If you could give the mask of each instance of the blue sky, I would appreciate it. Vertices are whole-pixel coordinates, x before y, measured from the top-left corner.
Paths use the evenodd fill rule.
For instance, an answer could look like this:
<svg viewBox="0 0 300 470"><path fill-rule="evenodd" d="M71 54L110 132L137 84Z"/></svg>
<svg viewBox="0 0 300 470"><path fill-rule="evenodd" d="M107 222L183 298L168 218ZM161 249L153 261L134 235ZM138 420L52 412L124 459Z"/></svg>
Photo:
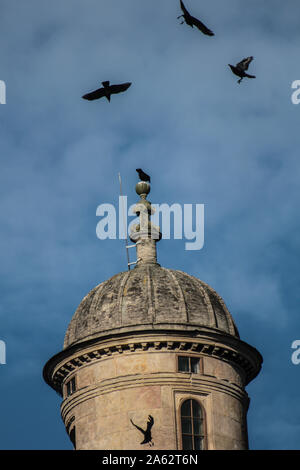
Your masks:
<svg viewBox="0 0 300 470"><path fill-rule="evenodd" d="M7 365L0 365L0 449L72 449L59 413L60 398L42 380L42 368L46 361L61 349L66 328L80 301L94 286L126 268L125 241L96 239L96 207L102 203L118 204L118 172L122 174L124 191L130 204L135 203L136 168L142 167L152 177L150 200L155 203L205 204L205 244L201 251L185 251L185 240L162 240L158 246L158 261L163 266L188 272L211 285L224 299L236 322L242 339L257 348L264 357L263 371L247 388L251 401L248 417L249 442L252 449L299 449L300 413L298 396L300 367L291 363L292 342L300 338L299 315L299 182L300 106L291 103L292 81L300 79L299 44L299 5L294 1L231 0L185 1L186 7L216 33L212 39L179 22L179 1L103 0L0 1L0 79L6 82L6 105L0 105L0 137L1 141L0 202L1 230L0 337L7 345ZM118 83L131 81L132 85L125 93L113 96L111 101L85 102L80 96L98 87L103 79ZM258 77L254 80L244 80L240 85L227 67L250 55L255 57L248 71Z"/></svg>

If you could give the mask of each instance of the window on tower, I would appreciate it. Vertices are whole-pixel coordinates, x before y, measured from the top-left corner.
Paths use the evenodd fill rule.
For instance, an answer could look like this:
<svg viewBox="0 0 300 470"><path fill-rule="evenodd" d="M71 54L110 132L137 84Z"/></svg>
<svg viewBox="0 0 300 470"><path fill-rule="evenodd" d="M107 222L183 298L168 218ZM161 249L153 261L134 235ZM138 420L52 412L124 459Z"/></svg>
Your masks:
<svg viewBox="0 0 300 470"><path fill-rule="evenodd" d="M178 371L180 372L195 373L200 373L200 358L196 357L188 356L178 356Z"/></svg>
<svg viewBox="0 0 300 470"><path fill-rule="evenodd" d="M202 450L205 448L204 423L204 416L202 408L198 401L193 399L188 399L182 403L180 412L181 418L181 426L182 448L184 450Z"/></svg>
<svg viewBox="0 0 300 470"><path fill-rule="evenodd" d="M65 386L66 394L68 397L76 391L76 384L75 377L74 377L68 381Z"/></svg>

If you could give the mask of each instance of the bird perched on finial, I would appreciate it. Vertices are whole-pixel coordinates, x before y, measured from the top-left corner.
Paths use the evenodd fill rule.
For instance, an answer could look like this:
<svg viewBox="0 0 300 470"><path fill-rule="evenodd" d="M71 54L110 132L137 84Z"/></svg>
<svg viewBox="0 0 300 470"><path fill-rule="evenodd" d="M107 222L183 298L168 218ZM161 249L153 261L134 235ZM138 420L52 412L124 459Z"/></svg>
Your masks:
<svg viewBox="0 0 300 470"><path fill-rule="evenodd" d="M131 423L144 435L144 440L140 443L141 445L144 444L149 443L150 447L154 445L154 442L152 440L151 429L154 423L154 418L150 415L149 414L148 418L146 430L143 430L141 427L137 426L130 418Z"/></svg>
<svg viewBox="0 0 300 470"><path fill-rule="evenodd" d="M142 169L136 169L137 173L138 172L140 180L145 182L149 182L150 184L150 176L145 173L144 173Z"/></svg>
<svg viewBox="0 0 300 470"><path fill-rule="evenodd" d="M112 94L115 94L126 91L130 86L132 84L129 82L121 84L113 85L112 84L111 86L109 81L103 81L102 83L103 87L91 92L86 94L82 96L82 98L90 101L98 99L104 97L106 97L109 102L110 102L110 98Z"/></svg>
<svg viewBox="0 0 300 470"><path fill-rule="evenodd" d="M238 81L239 85L241 83L242 79L246 77L249 78L256 78L256 76L248 74L244 71L248 70L249 65L252 61L255 58L252 56L245 58L234 66L230 64L228 64L234 74L240 77L240 79Z"/></svg>
<svg viewBox="0 0 300 470"><path fill-rule="evenodd" d="M208 28L199 20L191 15L190 14L185 7L185 6L182 1L183 0L180 0L180 5L183 12L184 13L176 18L178 19L182 17L183 17L183 21L180 23L183 24L184 22L188 25L192 27L195 26L204 34L210 36L214 36L214 33Z"/></svg>

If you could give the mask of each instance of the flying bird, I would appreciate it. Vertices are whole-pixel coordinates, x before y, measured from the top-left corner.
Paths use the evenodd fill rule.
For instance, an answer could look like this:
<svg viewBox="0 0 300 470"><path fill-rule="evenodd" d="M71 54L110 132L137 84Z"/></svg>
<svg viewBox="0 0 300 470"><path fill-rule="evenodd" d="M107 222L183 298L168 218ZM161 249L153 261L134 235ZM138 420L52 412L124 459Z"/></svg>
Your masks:
<svg viewBox="0 0 300 470"><path fill-rule="evenodd" d="M98 99L104 97L106 97L109 102L112 94L115 94L126 91L130 86L132 84L129 82L121 84L113 85L112 84L111 86L109 81L103 81L102 83L103 87L91 92L86 94L82 96L82 98L90 101Z"/></svg>
<svg viewBox="0 0 300 470"><path fill-rule="evenodd" d="M256 76L248 74L244 71L248 70L249 65L252 61L254 57L252 56L251 56L244 59L238 63L234 66L230 64L228 64L234 74L240 77L240 80L239 78L238 83L241 83L242 79L246 77L249 78L256 78Z"/></svg>
<svg viewBox="0 0 300 470"><path fill-rule="evenodd" d="M180 5L183 12L184 13L176 18L178 19L182 17L183 17L183 21L180 23L183 24L184 22L188 25L192 27L195 26L204 34L210 36L214 36L214 33L204 25L201 21L194 17L190 15L190 14L185 7L182 1L183 0L180 0Z"/></svg>
<svg viewBox="0 0 300 470"><path fill-rule="evenodd" d="M137 173L138 172L140 180L145 182L149 182L150 184L150 176L145 173L142 169L136 169Z"/></svg>
<svg viewBox="0 0 300 470"><path fill-rule="evenodd" d="M143 430L141 427L137 426L130 418L131 423L144 435L144 440L140 443L141 445L144 444L149 443L150 447L154 445L154 442L152 440L151 429L154 423L154 418L150 415L149 414L148 418L146 430Z"/></svg>

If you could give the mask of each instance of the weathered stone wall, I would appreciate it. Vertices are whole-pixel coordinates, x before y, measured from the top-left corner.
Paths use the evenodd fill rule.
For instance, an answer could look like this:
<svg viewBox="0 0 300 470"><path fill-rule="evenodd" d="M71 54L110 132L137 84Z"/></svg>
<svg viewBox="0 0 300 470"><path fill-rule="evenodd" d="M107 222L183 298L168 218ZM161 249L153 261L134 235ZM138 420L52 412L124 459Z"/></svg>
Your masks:
<svg viewBox="0 0 300 470"><path fill-rule="evenodd" d="M180 407L183 399L194 398L202 404L205 413L206 439L206 449L247 449L247 434L245 424L245 418L248 402L247 394L243 391L243 381L241 371L236 367L220 359L190 352L188 356L201 357L201 368L199 374L177 372L177 356L183 354L178 350L139 351L135 350L112 355L81 367L72 374L76 376L76 392L62 402L62 415L66 425L73 416L76 429L76 449L92 449L121 450L150 448L148 444L141 446L143 435L131 424L130 419L145 430L148 416L152 415L155 421L152 430L154 445L151 450L182 449L181 440Z"/></svg>

